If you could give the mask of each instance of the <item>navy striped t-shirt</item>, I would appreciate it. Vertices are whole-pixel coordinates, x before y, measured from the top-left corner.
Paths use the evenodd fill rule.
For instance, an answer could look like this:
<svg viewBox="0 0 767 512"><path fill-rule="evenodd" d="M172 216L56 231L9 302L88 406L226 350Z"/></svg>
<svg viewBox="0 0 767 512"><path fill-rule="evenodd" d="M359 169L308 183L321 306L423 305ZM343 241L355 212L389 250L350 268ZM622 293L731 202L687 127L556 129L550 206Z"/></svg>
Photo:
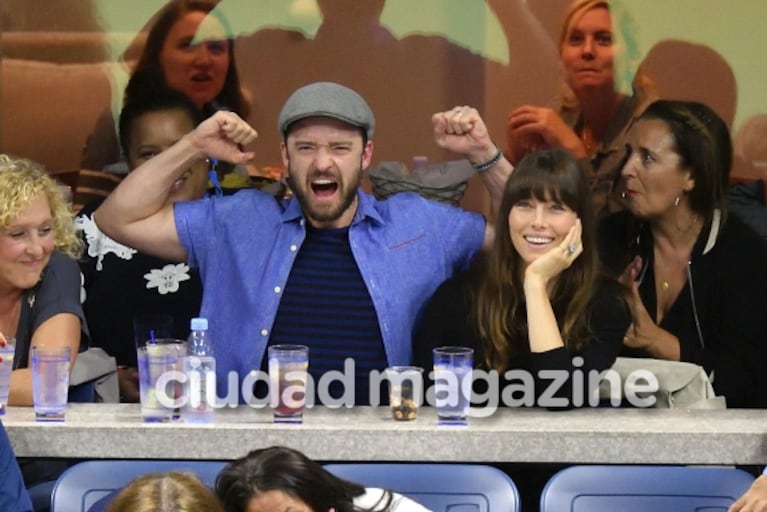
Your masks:
<svg viewBox="0 0 767 512"><path fill-rule="evenodd" d="M300 344L309 346L309 372L315 384L315 404L320 405L319 394L320 377L333 369L343 373L345 359L350 358L354 361L354 390L347 391L354 399L354 405L370 404L369 385L369 374L372 369L382 372L387 365L386 355L375 309L351 250L348 227L337 229L319 229L308 227L306 237L297 256L284 289L268 345L287 344ZM344 385L336 379L328 390L331 396L338 399L343 395Z"/></svg>

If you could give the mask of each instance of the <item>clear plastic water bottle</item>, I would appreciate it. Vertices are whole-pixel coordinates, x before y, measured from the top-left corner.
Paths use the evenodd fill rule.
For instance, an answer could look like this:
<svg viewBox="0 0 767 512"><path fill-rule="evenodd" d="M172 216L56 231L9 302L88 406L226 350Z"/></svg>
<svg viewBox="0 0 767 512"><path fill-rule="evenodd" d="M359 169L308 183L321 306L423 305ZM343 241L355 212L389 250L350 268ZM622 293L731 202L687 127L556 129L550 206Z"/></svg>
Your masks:
<svg viewBox="0 0 767 512"><path fill-rule="evenodd" d="M208 330L208 322L206 318L193 318L190 323L191 331L188 341L187 355L184 359L184 372L186 376L185 392L186 402L183 412L183 418L185 422L198 423L208 423L214 421L215 411L214 405L216 398L216 364L210 336Z"/></svg>

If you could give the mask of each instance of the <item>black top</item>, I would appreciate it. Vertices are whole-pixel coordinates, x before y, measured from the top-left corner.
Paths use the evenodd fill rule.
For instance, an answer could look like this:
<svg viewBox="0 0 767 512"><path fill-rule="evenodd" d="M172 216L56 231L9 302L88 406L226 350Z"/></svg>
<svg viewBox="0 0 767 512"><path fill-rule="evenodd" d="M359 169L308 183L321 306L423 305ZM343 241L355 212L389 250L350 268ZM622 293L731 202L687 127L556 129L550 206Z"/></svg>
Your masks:
<svg viewBox="0 0 767 512"><path fill-rule="evenodd" d="M82 232L85 249L79 265L83 276L84 298L83 307L90 331L92 344L103 348L106 352L115 357L119 365L136 366L136 348L133 331L133 319L139 316L165 314L171 315L174 322L173 337L184 339L188 336L190 319L198 315L202 296L202 286L198 272L186 263L166 261L137 251L112 240L100 231L93 220L93 213L101 201L83 207L76 219L76 225Z"/></svg>
<svg viewBox="0 0 767 512"><path fill-rule="evenodd" d="M550 382L549 378L539 380L539 370L563 370L570 374L577 368L587 376L591 370L602 371L611 367L621 348L623 338L631 322L630 312L624 298L623 288L614 281L602 281L585 314L590 316L591 341L576 354L563 347L540 353L530 353L528 339L518 344L523 349L508 360L507 370L521 370L532 375L535 380L535 403L515 403L515 405L549 405L538 402ZM469 322L471 280L467 272L453 277L444 282L428 302L414 336L414 363L428 370L432 368L432 349L441 346L466 346L474 349L474 368L487 370L480 336L476 327ZM554 396L568 399L574 395L570 376ZM510 382L521 383L518 371L517 375L507 374L500 378L500 389L505 389ZM583 397L589 379L584 379L579 395ZM574 365L573 359L576 355L583 359L581 364ZM505 403L501 398L499 405ZM533 399L532 395L525 398Z"/></svg>
<svg viewBox="0 0 767 512"><path fill-rule="evenodd" d="M19 320L16 333L16 345L14 361L14 368L27 368L32 365L29 361L30 344L35 332L45 321L60 313L69 313L78 317L81 325L80 351L86 350L89 345L89 331L80 301L81 294L80 279L77 263L70 257L61 253L52 252L49 263L42 274L41 279L34 287L25 291Z"/></svg>
<svg viewBox="0 0 767 512"><path fill-rule="evenodd" d="M735 216L729 215L724 223L710 222L704 226L693 249L688 268L688 280L677 299L663 317L660 327L677 337L680 344L680 360L702 365L711 378L716 393L726 397L728 407L767 407L767 328L764 317L767 307L767 246ZM600 225L599 238L603 259L616 274L620 274L634 255L640 255L644 264L639 288L640 296L650 316L657 320L657 301L655 284L653 238L648 224L635 221L627 211L608 216ZM635 350L624 354L632 356L648 356L644 352Z"/></svg>

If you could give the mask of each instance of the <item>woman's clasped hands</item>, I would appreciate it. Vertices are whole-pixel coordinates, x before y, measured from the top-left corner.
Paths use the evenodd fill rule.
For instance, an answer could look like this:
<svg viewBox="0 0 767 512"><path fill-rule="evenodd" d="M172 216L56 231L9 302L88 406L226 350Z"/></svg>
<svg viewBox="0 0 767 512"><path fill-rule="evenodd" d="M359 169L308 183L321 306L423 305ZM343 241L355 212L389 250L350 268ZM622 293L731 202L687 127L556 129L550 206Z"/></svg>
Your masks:
<svg viewBox="0 0 767 512"><path fill-rule="evenodd" d="M587 157L589 153L581 139L563 119L559 114L550 108L530 106L521 106L510 113L507 119L507 144L509 155L516 162L528 153L549 147L561 147L569 150L578 158Z"/></svg>

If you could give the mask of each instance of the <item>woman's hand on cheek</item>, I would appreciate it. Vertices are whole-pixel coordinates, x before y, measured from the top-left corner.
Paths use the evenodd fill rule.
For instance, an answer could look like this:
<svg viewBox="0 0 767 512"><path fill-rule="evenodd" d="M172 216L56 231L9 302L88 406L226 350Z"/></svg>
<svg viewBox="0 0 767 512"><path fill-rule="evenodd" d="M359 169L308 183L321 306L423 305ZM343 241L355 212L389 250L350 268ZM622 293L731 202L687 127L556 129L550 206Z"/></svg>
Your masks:
<svg viewBox="0 0 767 512"><path fill-rule="evenodd" d="M570 267L575 260L583 251L581 239L582 227L580 219L576 219L575 223L571 228L560 244L539 257L528 266L525 273L525 284L530 280L538 281L541 284L546 285L554 278L566 269Z"/></svg>

